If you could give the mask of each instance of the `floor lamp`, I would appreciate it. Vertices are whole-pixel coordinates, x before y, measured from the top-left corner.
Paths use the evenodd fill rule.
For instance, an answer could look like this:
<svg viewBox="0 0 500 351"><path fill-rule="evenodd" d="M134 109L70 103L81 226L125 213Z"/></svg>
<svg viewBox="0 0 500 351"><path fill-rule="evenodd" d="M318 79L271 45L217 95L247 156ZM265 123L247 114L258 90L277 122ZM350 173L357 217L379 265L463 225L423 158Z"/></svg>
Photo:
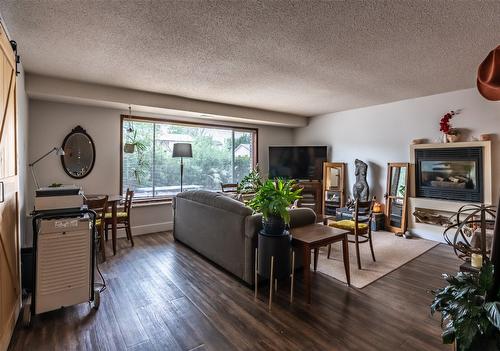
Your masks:
<svg viewBox="0 0 500 351"><path fill-rule="evenodd" d="M43 155L33 162L29 164L29 167L31 171L36 189L39 189L39 185L37 181L34 169L34 165L49 155L54 152L56 152L56 155L61 156L65 155L65 154L64 150L60 147L55 147Z"/></svg>
<svg viewBox="0 0 500 351"><path fill-rule="evenodd" d="M187 157L190 158L192 157L192 147L190 143L175 143L173 146L173 152L172 157L175 158L181 158L180 166L181 182L181 188L180 190L182 193L183 189L183 169L184 167L183 162L183 158Z"/></svg>

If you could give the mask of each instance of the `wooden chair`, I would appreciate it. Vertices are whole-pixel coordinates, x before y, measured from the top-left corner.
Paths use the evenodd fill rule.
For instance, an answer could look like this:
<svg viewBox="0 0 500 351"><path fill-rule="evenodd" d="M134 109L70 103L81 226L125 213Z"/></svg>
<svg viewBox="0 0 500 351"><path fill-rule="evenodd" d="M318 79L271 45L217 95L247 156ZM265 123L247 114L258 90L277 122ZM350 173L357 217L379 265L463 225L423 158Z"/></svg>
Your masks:
<svg viewBox="0 0 500 351"><path fill-rule="evenodd" d="M107 209L108 195L103 195L95 198L87 199L86 198L85 203L89 209L91 209L95 211L97 215L96 220L96 227L98 236L102 262L106 262L105 244L104 237L105 217Z"/></svg>
<svg viewBox="0 0 500 351"><path fill-rule="evenodd" d="M373 261L376 261L373 248L372 240L371 225L373 214L373 210L374 200L364 202L356 200L353 215L353 219L350 219L331 222L329 225L336 228L347 230L354 236L354 241L350 240L350 242L355 242L358 268L361 269L361 264L359 248L359 244L368 242L370 246ZM331 245L328 246L328 258L330 257Z"/></svg>
<svg viewBox="0 0 500 351"><path fill-rule="evenodd" d="M236 192L238 187L238 183L229 183L223 184L225 183L220 183L222 192L226 193L229 192Z"/></svg>
<svg viewBox="0 0 500 351"><path fill-rule="evenodd" d="M124 203L123 208L119 208L117 211L117 229L125 229L127 240L130 240L132 248L134 245L133 237L131 232L130 217L130 212L134 191L129 189L127 189ZM105 235L107 241L108 235L108 231L111 226L113 222L112 213L108 211L105 215Z"/></svg>

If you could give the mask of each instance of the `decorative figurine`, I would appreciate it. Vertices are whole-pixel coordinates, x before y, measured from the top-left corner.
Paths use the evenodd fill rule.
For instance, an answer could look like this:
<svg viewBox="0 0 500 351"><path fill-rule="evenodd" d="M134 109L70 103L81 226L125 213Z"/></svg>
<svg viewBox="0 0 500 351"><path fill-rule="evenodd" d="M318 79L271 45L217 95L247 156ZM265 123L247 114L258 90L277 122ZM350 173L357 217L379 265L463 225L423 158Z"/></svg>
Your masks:
<svg viewBox="0 0 500 351"><path fill-rule="evenodd" d="M368 201L369 197L369 187L366 178L368 165L362 161L356 158L355 163L355 171L356 181L353 187L353 196L355 200L364 201Z"/></svg>

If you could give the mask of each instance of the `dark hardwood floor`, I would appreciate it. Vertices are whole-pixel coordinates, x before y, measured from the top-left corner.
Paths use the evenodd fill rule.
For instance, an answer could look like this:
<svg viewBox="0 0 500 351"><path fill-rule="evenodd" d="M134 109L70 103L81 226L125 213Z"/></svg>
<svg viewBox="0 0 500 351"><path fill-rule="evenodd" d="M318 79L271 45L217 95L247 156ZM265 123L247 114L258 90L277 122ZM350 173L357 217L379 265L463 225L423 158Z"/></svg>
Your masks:
<svg viewBox="0 0 500 351"><path fill-rule="evenodd" d="M267 297L265 289L261 289L260 299L255 303L252 290L183 245L174 242L170 232L135 237L135 248L130 248L124 239L119 241L119 253L100 266L109 287L103 294L100 308L96 313L86 304L70 307L35 317L31 329L24 329L18 325L10 346L10 350L451 350L441 344L438 316L431 318L428 306L433 296L427 291L442 285L441 273L457 271L459 262L447 246L440 245L402 267L363 289L350 288L335 280L319 273L314 275L312 306L305 303L301 277L297 276L296 298L291 306L288 301L288 293L284 283L275 300L272 312L267 312Z"/></svg>

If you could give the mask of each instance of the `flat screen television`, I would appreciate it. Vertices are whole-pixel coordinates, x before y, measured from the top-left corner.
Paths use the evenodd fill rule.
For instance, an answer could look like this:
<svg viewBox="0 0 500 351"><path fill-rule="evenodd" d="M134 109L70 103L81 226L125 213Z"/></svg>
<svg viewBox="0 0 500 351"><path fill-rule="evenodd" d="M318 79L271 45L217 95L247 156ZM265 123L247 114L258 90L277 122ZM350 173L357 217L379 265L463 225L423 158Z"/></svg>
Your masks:
<svg viewBox="0 0 500 351"><path fill-rule="evenodd" d="M327 162L327 146L271 146L269 149L269 178L273 178L277 177L289 179L304 180L322 180L323 176L323 162Z"/></svg>

